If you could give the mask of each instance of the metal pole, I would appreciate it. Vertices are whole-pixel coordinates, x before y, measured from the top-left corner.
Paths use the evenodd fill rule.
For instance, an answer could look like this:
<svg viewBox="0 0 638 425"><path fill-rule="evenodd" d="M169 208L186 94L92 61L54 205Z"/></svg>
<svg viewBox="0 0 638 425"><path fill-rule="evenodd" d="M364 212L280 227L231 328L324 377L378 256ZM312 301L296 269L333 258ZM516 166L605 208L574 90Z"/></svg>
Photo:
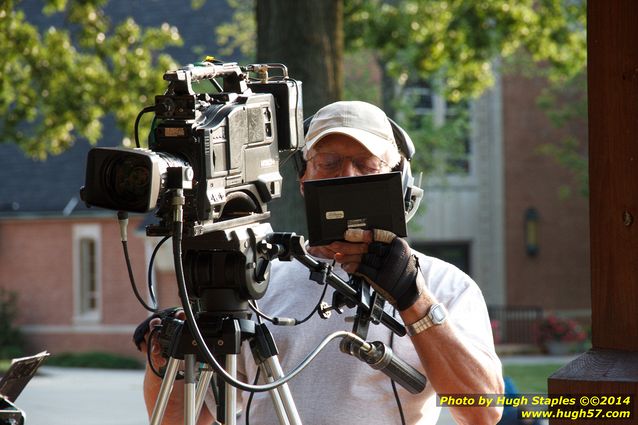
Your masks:
<svg viewBox="0 0 638 425"><path fill-rule="evenodd" d="M195 425L196 420L195 409L195 390L196 392L195 372L196 362L194 354L185 354L184 395L184 419L185 425Z"/></svg>
<svg viewBox="0 0 638 425"><path fill-rule="evenodd" d="M209 388L210 382L214 373L212 370L205 370L200 374L200 378L197 387L195 399L196 416L199 417L202 408L205 400L206 394Z"/></svg>
<svg viewBox="0 0 638 425"><path fill-rule="evenodd" d="M226 395L225 413L226 421L225 425L236 425L236 412L237 390L234 386L227 383L225 385L225 397ZM226 354L226 372L234 378L237 376L237 354Z"/></svg>
<svg viewBox="0 0 638 425"><path fill-rule="evenodd" d="M151 418L150 425L160 425L163 418L170 394L173 388L174 381L177 374L180 362L178 359L171 357L168 362L168 363L164 378L161 385L159 394L155 404Z"/></svg>
<svg viewBox="0 0 638 425"><path fill-rule="evenodd" d="M286 383L270 391L276 391L279 397L284 410L287 421L286 423L290 423L292 425L301 425L302 423L288 385L287 383ZM284 376L282 369L277 356L273 355L265 360L263 364L265 365L269 377L274 380L278 379ZM279 404L275 403L275 407L277 408Z"/></svg>

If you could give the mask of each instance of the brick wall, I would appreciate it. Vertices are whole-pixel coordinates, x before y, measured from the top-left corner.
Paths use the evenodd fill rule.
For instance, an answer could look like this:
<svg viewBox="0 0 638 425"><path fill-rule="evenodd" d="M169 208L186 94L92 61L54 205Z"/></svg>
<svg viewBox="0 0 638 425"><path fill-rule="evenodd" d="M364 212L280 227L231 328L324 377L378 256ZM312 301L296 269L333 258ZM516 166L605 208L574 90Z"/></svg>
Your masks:
<svg viewBox="0 0 638 425"><path fill-rule="evenodd" d="M52 353L66 351L102 351L136 355L136 351L130 342L133 328L148 315L134 297L130 285L115 220L22 219L0 221L0 287L17 292L19 312L18 324L22 326L27 336L29 350L48 350ZM85 324L74 322L73 285L73 228L74 224L98 224L101 228L102 300L101 319L96 323ZM129 249L140 292L146 294L146 262L143 239L131 235L129 229ZM129 225L132 230L139 224L139 219L133 219Z"/></svg>
<svg viewBox="0 0 638 425"><path fill-rule="evenodd" d="M508 76L503 79L503 119L505 178L505 205L507 300L508 305L539 305L548 310L579 310L583 312L590 307L589 227L588 199L575 192L569 197L563 200L559 194L560 185L574 184L574 179L567 170L551 158L538 152L538 147L545 143L561 141L567 134L553 127L546 115L537 105L537 98L543 86L543 81L516 76ZM525 253L524 227L524 212L529 207L535 207L539 214L539 254L533 258ZM576 123L570 128L578 134L580 140L586 140L586 122Z"/></svg>

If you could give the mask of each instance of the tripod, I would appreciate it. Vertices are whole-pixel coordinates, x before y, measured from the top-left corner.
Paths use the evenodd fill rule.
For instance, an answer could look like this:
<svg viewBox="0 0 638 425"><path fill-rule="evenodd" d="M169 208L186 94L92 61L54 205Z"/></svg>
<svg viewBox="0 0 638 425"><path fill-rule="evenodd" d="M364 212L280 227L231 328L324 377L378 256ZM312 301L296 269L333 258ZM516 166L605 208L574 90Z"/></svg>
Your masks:
<svg viewBox="0 0 638 425"><path fill-rule="evenodd" d="M249 319L248 300L262 297L267 288L270 256L258 250L257 245L273 230L268 223L249 223L230 228L224 223L219 224L219 228L210 228L207 233L182 239L181 230L176 226L178 237L174 237L174 257L182 301L185 311L190 318L188 327L184 327L182 323L167 323L165 335L160 335L160 340L170 340L170 348L163 353L169 360L167 369L151 419L151 425L160 425L178 371L179 359L183 358L185 364L184 377L184 413L186 425L194 425L203 404L205 395L214 373L209 370L202 371L198 384L195 378L196 360L208 363L209 358L205 354L209 347L215 347L215 356L223 356L224 369L231 379L237 380L237 357L241 351L242 341L249 340L254 360L265 373L267 382L274 382L283 377L283 372L278 359L276 346L272 337L265 325L258 325ZM217 419L224 424L234 425L236 421L237 388L229 383L216 381ZM281 424L296 425L302 424L288 387L285 383L269 391ZM194 299L200 313L196 320L189 305ZM202 329L201 339L192 338ZM203 342L206 347L199 347L198 341ZM195 322L195 330L189 327Z"/></svg>
<svg viewBox="0 0 638 425"><path fill-rule="evenodd" d="M206 393L213 377L213 371L208 369L201 371L198 382L196 382L197 361L202 361L195 342L187 328L181 320L171 319L161 328L165 335L160 336L160 340L172 339L171 344L168 348L169 359L165 374L151 418L151 425L160 425L179 369L180 359L184 360L184 411L185 425L194 425L203 405ZM267 382L272 382L283 377L283 372L277 356L278 352L272 336L266 326L249 320L233 318L223 318L204 325L206 341L216 347L215 352L222 357L226 372L234 378L237 378L237 357L240 352L242 340L249 341L253 357L256 363L265 373ZM288 425L300 425L301 421L288 386L286 382L269 392L280 423ZM236 412L237 388L227 383L217 381L215 393L218 407L216 417L221 424L236 425Z"/></svg>

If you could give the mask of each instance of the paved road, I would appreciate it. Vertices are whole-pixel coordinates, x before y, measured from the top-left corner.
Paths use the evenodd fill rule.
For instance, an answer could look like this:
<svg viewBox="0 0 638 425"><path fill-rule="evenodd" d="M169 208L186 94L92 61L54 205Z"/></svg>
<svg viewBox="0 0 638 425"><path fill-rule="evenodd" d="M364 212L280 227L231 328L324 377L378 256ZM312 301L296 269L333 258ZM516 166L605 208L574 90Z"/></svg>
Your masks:
<svg viewBox="0 0 638 425"><path fill-rule="evenodd" d="M121 371L86 369L56 368L45 366L41 368L37 376L33 378L16 401L15 404L26 413L25 425L140 425L148 423L142 395L142 387L143 371Z"/></svg>
<svg viewBox="0 0 638 425"><path fill-rule="evenodd" d="M26 425L146 425L148 421L142 398L142 387L143 371L124 371L60 368L43 366L16 401L16 405L26 412ZM503 363L531 364L536 363L559 363L566 364L571 358L564 357L550 358L546 356L528 357L503 357ZM438 425L451 425L455 423L448 412L444 410Z"/></svg>

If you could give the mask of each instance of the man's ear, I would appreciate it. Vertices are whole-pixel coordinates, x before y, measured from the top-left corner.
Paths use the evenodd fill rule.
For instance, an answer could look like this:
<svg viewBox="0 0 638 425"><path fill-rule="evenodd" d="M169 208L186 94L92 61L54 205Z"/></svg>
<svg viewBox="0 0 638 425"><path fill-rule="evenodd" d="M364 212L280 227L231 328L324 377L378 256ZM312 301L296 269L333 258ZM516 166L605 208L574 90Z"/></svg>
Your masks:
<svg viewBox="0 0 638 425"><path fill-rule="evenodd" d="M304 194L304 188L305 174L301 176L299 180L299 185L300 193L303 198Z"/></svg>

